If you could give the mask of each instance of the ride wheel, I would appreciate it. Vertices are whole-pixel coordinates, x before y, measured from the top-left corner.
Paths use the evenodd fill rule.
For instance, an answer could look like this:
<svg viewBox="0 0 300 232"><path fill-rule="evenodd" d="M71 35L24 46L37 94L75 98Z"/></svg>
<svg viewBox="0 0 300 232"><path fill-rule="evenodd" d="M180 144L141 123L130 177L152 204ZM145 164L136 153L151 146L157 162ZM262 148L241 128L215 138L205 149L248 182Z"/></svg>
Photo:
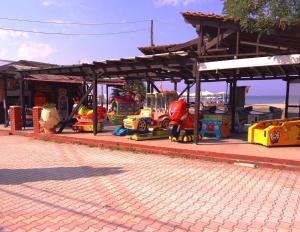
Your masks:
<svg viewBox="0 0 300 232"><path fill-rule="evenodd" d="M144 132L148 130L148 125L146 121L142 120L141 120L138 125L137 130L140 132Z"/></svg>
<svg viewBox="0 0 300 232"><path fill-rule="evenodd" d="M77 126L73 126L72 128L74 132L80 132L80 128Z"/></svg>
<svg viewBox="0 0 300 232"><path fill-rule="evenodd" d="M169 126L170 120L167 118L165 119L161 122L161 128L163 129L167 129Z"/></svg>
<svg viewBox="0 0 300 232"><path fill-rule="evenodd" d="M182 142L186 143L194 141L193 140L193 136L189 135L186 135L182 137Z"/></svg>
<svg viewBox="0 0 300 232"><path fill-rule="evenodd" d="M203 136L199 134L198 139L200 142L203 138Z"/></svg>

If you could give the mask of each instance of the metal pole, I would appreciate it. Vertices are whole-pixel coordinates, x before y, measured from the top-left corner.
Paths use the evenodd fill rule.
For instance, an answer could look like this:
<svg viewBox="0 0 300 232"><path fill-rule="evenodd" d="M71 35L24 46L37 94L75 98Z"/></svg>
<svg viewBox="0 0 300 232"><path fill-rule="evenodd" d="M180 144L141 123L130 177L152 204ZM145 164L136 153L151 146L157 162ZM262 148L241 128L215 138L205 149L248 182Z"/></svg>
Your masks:
<svg viewBox="0 0 300 232"><path fill-rule="evenodd" d="M149 81L147 81L147 93L150 93L151 91L151 82Z"/></svg>
<svg viewBox="0 0 300 232"><path fill-rule="evenodd" d="M93 133L96 137L98 130L98 123L97 106L97 75L94 74L93 77Z"/></svg>
<svg viewBox="0 0 300 232"><path fill-rule="evenodd" d="M150 40L151 46L154 46L154 23L153 18L150 23L151 24L150 27Z"/></svg>
<svg viewBox="0 0 300 232"><path fill-rule="evenodd" d="M289 102L289 98L290 86L290 82L288 79L286 82L286 89L285 104L285 118L288 118L288 114Z"/></svg>
<svg viewBox="0 0 300 232"><path fill-rule="evenodd" d="M21 73L16 75L20 76L19 77L20 92L19 93L20 103L21 109L22 121L22 125L25 130L26 122L26 116L24 100L24 79L22 74Z"/></svg>
<svg viewBox="0 0 300 232"><path fill-rule="evenodd" d="M194 138L195 144L198 144L199 140L199 115L200 99L201 86L200 77L200 73L198 63L196 60L196 85L195 90L196 94L195 105L195 115L194 134Z"/></svg>
<svg viewBox="0 0 300 232"><path fill-rule="evenodd" d="M235 78L234 78L232 86L232 99L231 106L232 114L231 127L231 131L234 132L235 132L235 120L236 116L235 118L236 108L236 96L237 82Z"/></svg>
<svg viewBox="0 0 300 232"><path fill-rule="evenodd" d="M4 123L5 127L8 127L9 122L8 119L8 112L7 97L7 80L5 77L3 81L4 83L4 99L3 103L4 113Z"/></svg>
<svg viewBox="0 0 300 232"><path fill-rule="evenodd" d="M153 83L151 81L150 83L150 92L153 93L154 91Z"/></svg>
<svg viewBox="0 0 300 232"><path fill-rule="evenodd" d="M110 86L106 85L106 109L108 112L109 103L109 101L108 88Z"/></svg>
<svg viewBox="0 0 300 232"><path fill-rule="evenodd" d="M103 84L101 84L101 105L103 108L104 103L103 105L104 101L103 103L104 97Z"/></svg>
<svg viewBox="0 0 300 232"><path fill-rule="evenodd" d="M178 92L177 91L177 83L178 82L174 81L174 91Z"/></svg>
<svg viewBox="0 0 300 232"><path fill-rule="evenodd" d="M190 103L190 84L188 81L187 86L187 103Z"/></svg>

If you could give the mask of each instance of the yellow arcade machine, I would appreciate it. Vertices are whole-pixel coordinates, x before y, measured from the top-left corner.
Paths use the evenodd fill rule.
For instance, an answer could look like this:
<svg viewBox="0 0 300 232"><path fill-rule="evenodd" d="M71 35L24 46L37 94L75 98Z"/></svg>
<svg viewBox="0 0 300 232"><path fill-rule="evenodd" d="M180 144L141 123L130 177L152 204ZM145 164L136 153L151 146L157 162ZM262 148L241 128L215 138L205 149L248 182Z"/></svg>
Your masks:
<svg viewBox="0 0 300 232"><path fill-rule="evenodd" d="M268 147L281 146L296 145L300 145L300 118L293 118L289 119L285 119L271 120L261 121L249 127L248 132L248 142L253 143L260 144Z"/></svg>

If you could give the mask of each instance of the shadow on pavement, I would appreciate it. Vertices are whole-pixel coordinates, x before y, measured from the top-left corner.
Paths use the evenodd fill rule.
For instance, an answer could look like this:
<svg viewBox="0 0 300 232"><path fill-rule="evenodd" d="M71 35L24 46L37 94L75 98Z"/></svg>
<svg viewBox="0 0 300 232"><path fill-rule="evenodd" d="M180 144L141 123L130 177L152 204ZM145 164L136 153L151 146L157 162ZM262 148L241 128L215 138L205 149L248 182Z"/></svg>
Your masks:
<svg viewBox="0 0 300 232"><path fill-rule="evenodd" d="M10 185L21 184L29 182L43 181L54 180L68 180L98 176L105 176L119 174L126 172L122 168L118 167L110 167L96 168L85 166L81 166L79 167L57 167L45 168L23 169L0 169L0 185Z"/></svg>

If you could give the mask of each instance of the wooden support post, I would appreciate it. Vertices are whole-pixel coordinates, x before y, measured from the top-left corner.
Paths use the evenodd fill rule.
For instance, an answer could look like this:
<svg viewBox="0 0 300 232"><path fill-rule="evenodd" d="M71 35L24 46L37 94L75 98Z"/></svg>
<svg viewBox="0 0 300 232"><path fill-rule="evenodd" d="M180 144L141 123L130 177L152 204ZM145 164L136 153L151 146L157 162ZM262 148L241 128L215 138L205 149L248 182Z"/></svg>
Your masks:
<svg viewBox="0 0 300 232"><path fill-rule="evenodd" d="M146 88L148 94L149 93L151 92L151 83L148 79L147 84L147 90Z"/></svg>
<svg viewBox="0 0 300 232"><path fill-rule="evenodd" d="M220 23L218 26L217 35L217 41L216 48L219 48L221 39L220 37L221 31Z"/></svg>
<svg viewBox="0 0 300 232"><path fill-rule="evenodd" d="M92 83L93 87L93 133L96 137L98 130L98 123L97 106L97 78L98 80L97 75L93 75L93 85Z"/></svg>
<svg viewBox="0 0 300 232"><path fill-rule="evenodd" d="M240 33L241 32L237 31L236 36L236 54L235 59L238 59L239 55L240 47ZM238 75L240 74L240 70L238 69L236 69L236 74Z"/></svg>
<svg viewBox="0 0 300 232"><path fill-rule="evenodd" d="M21 110L22 122L22 126L25 130L26 124L26 113L25 109L24 94L24 78L22 74L20 73L17 74L17 75L19 79L20 90L19 95Z"/></svg>
<svg viewBox="0 0 300 232"><path fill-rule="evenodd" d="M231 131L234 132L235 132L235 122L236 114L235 116L236 112L236 96L237 82L235 77L232 84L232 95L231 110L232 114L231 123Z"/></svg>
<svg viewBox="0 0 300 232"><path fill-rule="evenodd" d="M8 112L7 97L7 80L8 79L4 78L4 97L3 101L4 115L4 126L7 127L8 127L9 123L8 116Z"/></svg>
<svg viewBox="0 0 300 232"><path fill-rule="evenodd" d="M67 124L73 117L83 103L87 98L88 96L91 92L93 88L93 85L91 85L86 92L82 97L79 102L77 106L73 109L71 113L65 121L63 122L62 123L60 128L57 132L57 133L61 133Z"/></svg>
<svg viewBox="0 0 300 232"><path fill-rule="evenodd" d="M154 89L158 92L156 93L160 93L160 89L152 82L151 83L151 92L152 94Z"/></svg>
<svg viewBox="0 0 300 232"><path fill-rule="evenodd" d="M82 84L82 88L83 96L85 94L87 90L86 87L87 84L85 79L84 77Z"/></svg>
<svg viewBox="0 0 300 232"><path fill-rule="evenodd" d="M82 91L83 94L84 96L87 91L87 83L85 79L85 77L83 77L82 90ZM87 105L88 101L86 100L85 99L84 104Z"/></svg>
<svg viewBox="0 0 300 232"><path fill-rule="evenodd" d="M178 98L179 98L186 92L187 88L186 86L185 89L179 94Z"/></svg>
<svg viewBox="0 0 300 232"><path fill-rule="evenodd" d="M109 97L108 90L109 86L107 84L106 86L106 109L108 112L109 102Z"/></svg>
<svg viewBox="0 0 300 232"><path fill-rule="evenodd" d="M184 87L186 88L179 94L178 98L179 98L187 91L188 87ZM190 86L191 89L193 87L195 83L192 83Z"/></svg>
<svg viewBox="0 0 300 232"><path fill-rule="evenodd" d="M256 53L258 56L259 52L259 45L261 37L261 34L258 34L257 38L256 47Z"/></svg>
<svg viewBox="0 0 300 232"><path fill-rule="evenodd" d="M177 91L177 81L174 81L174 91L178 92Z"/></svg>
<svg viewBox="0 0 300 232"><path fill-rule="evenodd" d="M150 86L150 92L153 93L154 91L154 83L153 82L149 82L151 83Z"/></svg>
<svg viewBox="0 0 300 232"><path fill-rule="evenodd" d="M194 140L195 144L198 144L199 140L199 117L200 97L201 89L199 64L198 59L195 59L194 66L194 73L193 73L196 80L196 94L195 105L194 126ZM203 40L203 25L199 24L201 25L197 25L196 28L198 35L198 41L197 46L198 56L201 56L203 51L202 52Z"/></svg>
<svg viewBox="0 0 300 232"><path fill-rule="evenodd" d="M286 82L286 89L285 104L285 112L284 117L287 118L288 118L288 114L289 102L289 98L290 86L290 82L288 79Z"/></svg>
<svg viewBox="0 0 300 232"><path fill-rule="evenodd" d="M103 108L104 102L103 103L104 98L104 93L103 88L103 84L101 84L101 105Z"/></svg>
<svg viewBox="0 0 300 232"><path fill-rule="evenodd" d="M187 103L190 103L190 82L187 82Z"/></svg>
<svg viewBox="0 0 300 232"><path fill-rule="evenodd" d="M198 67L198 63L196 60L196 78L196 85L195 92L196 96L195 101L195 116L194 133L194 140L195 144L198 144L199 140L199 110L201 98L200 93L201 93L201 89L200 72Z"/></svg>

